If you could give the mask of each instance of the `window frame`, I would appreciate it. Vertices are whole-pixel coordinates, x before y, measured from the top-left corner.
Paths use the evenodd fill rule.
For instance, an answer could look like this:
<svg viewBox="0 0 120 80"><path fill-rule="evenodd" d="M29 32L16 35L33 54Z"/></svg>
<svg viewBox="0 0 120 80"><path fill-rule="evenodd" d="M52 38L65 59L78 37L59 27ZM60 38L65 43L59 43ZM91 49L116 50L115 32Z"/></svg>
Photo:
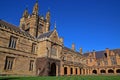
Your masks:
<svg viewBox="0 0 120 80"><path fill-rule="evenodd" d="M13 68L14 61L15 57L12 57L6 56L4 67L4 70L12 70Z"/></svg>
<svg viewBox="0 0 120 80"><path fill-rule="evenodd" d="M10 36L9 45L8 47L14 49L16 48L18 38L13 36Z"/></svg>
<svg viewBox="0 0 120 80"><path fill-rule="evenodd" d="M34 53L36 52L36 44L34 43L32 43L32 47L31 52Z"/></svg>
<svg viewBox="0 0 120 80"><path fill-rule="evenodd" d="M33 71L34 69L34 60L30 60L29 67L29 71Z"/></svg>

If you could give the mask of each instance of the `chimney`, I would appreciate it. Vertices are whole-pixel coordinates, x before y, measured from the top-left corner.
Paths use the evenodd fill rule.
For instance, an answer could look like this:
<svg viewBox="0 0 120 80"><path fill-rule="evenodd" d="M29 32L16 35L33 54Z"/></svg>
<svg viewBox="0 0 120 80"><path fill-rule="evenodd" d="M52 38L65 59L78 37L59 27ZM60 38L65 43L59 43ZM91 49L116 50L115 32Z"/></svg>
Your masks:
<svg viewBox="0 0 120 80"><path fill-rule="evenodd" d="M94 49L93 52L93 57L96 58L95 51Z"/></svg>
<svg viewBox="0 0 120 80"><path fill-rule="evenodd" d="M75 44L73 42L72 46L72 50L76 51L75 50Z"/></svg>
<svg viewBox="0 0 120 80"><path fill-rule="evenodd" d="M109 53L109 48L106 48L106 53Z"/></svg>
<svg viewBox="0 0 120 80"><path fill-rule="evenodd" d="M82 48L80 48L80 54L82 54Z"/></svg>

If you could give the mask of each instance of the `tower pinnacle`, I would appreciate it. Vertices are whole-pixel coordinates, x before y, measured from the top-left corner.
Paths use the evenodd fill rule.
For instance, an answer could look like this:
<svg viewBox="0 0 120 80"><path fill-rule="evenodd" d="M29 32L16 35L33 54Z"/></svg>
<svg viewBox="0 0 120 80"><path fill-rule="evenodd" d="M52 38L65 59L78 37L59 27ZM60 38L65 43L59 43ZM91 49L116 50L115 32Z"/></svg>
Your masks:
<svg viewBox="0 0 120 80"><path fill-rule="evenodd" d="M28 10L27 6L23 14L23 17L26 18L29 16Z"/></svg>
<svg viewBox="0 0 120 80"><path fill-rule="evenodd" d="M50 10L48 10L48 12L46 14L46 21L49 22L50 22Z"/></svg>
<svg viewBox="0 0 120 80"><path fill-rule="evenodd" d="M38 5L38 0L36 0L36 2L33 8L33 10L32 14L34 15L38 15L39 6Z"/></svg>

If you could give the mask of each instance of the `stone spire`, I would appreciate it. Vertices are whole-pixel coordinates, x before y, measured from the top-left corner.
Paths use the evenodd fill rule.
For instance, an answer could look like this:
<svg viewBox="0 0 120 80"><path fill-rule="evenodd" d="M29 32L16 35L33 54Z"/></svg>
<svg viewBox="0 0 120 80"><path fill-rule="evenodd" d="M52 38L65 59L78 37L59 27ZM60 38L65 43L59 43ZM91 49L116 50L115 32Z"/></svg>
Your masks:
<svg viewBox="0 0 120 80"><path fill-rule="evenodd" d="M24 19L25 18L28 18L29 14L28 12L28 8L26 8L23 14Z"/></svg>
<svg viewBox="0 0 120 80"><path fill-rule="evenodd" d="M36 0L36 2L33 8L33 10L32 14L34 15L38 15L39 6L38 5L38 0Z"/></svg>
<svg viewBox="0 0 120 80"><path fill-rule="evenodd" d="M49 24L50 20L50 10L48 10L48 12L46 14L46 22L48 22Z"/></svg>
<svg viewBox="0 0 120 80"><path fill-rule="evenodd" d="M46 19L45 17L46 21L46 31L47 33L50 29L50 11L48 9L48 12L46 14Z"/></svg>

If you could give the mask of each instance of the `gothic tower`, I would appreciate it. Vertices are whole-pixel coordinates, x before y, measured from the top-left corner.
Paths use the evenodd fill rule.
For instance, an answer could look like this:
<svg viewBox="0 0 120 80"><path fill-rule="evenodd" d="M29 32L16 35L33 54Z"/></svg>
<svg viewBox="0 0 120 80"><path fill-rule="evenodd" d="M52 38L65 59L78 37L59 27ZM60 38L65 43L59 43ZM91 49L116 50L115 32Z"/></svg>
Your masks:
<svg viewBox="0 0 120 80"><path fill-rule="evenodd" d="M45 19L44 17L39 15L39 7L38 2L37 0L33 8L32 14L30 14L28 13L28 9L26 8L21 19L20 20L20 29L27 32L33 36L33 37L37 37L42 34L50 31L50 12L49 10L46 14L46 15Z"/></svg>

